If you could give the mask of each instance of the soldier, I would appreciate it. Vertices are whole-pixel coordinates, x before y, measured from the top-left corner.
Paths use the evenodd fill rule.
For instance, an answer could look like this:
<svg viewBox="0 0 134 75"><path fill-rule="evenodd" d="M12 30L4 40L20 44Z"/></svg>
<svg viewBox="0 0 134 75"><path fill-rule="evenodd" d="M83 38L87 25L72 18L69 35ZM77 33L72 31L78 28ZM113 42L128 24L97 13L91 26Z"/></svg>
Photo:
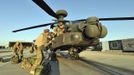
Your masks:
<svg viewBox="0 0 134 75"><path fill-rule="evenodd" d="M29 71L30 71L31 68L35 59L35 56L30 56L32 57L23 58L22 62L21 63L21 68L25 69ZM34 43L34 41L29 49L29 52L32 53L34 53L34 50L35 52L37 48L35 47Z"/></svg>
<svg viewBox="0 0 134 75"><path fill-rule="evenodd" d="M59 26L55 27L54 32L56 36L60 36L58 35L65 33L65 29L64 22L63 21L59 21L58 24L58 25Z"/></svg>
<svg viewBox="0 0 134 75"><path fill-rule="evenodd" d="M13 48L14 49L13 53L13 57L17 57L18 61L18 62L22 60L23 56L23 46L21 42L16 42Z"/></svg>
<svg viewBox="0 0 134 75"><path fill-rule="evenodd" d="M64 21L63 20L59 20L58 23L57 27L54 28L54 32L52 34L51 32L52 39L50 40L54 40L54 37L58 36L64 33L65 33L65 28ZM55 51L52 50L51 55L51 61L57 61L57 60L56 56ZM53 44L53 43L52 42L52 44Z"/></svg>
<svg viewBox="0 0 134 75"><path fill-rule="evenodd" d="M35 43L33 43L29 50L30 53L33 53L36 49L35 45L33 44Z"/></svg>
<svg viewBox="0 0 134 75"><path fill-rule="evenodd" d="M48 39L49 37L49 33L50 35L49 30L50 29L45 29L43 33L41 33L41 35L36 39L35 44L35 45L37 49L35 50L36 54L36 58L34 62L30 72L31 74L35 74L35 71L37 67L38 66L42 64L44 57L43 52L44 48L45 50L47 46L51 44L51 41L47 41L50 39Z"/></svg>
<svg viewBox="0 0 134 75"><path fill-rule="evenodd" d="M55 33L54 32L50 32L51 40L55 37Z"/></svg>

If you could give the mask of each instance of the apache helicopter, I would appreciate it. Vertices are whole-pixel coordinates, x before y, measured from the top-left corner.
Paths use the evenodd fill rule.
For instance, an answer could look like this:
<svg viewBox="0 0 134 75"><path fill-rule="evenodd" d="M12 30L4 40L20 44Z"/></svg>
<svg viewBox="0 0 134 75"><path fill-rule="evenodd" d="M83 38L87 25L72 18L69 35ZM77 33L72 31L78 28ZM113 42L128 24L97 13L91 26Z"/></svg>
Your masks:
<svg viewBox="0 0 134 75"><path fill-rule="evenodd" d="M48 14L53 17L56 18L56 22L49 23L35 26L23 28L21 29L15 30L12 32L17 32L35 28L49 26L49 24L52 29L54 25L58 23L58 21L62 21L61 20L65 22L65 26L67 30L67 32L56 37L55 36L55 40L53 40L52 48L54 52L54 56L55 55L55 51L59 50L57 49L64 50L68 50L71 57L77 59L79 58L79 55L78 54L82 51L86 49L90 46L95 46L100 43L99 39L102 38L103 38L107 35L107 31L106 27L101 24L100 21L107 21L124 20L134 20L134 17L122 17L108 18L104 18L90 17L86 19L75 20L73 21L69 20L65 20L63 19L67 16L67 12L64 10L59 10L55 13L47 4L47 3L42 0L34 0L32 1L36 4L41 8Z"/></svg>

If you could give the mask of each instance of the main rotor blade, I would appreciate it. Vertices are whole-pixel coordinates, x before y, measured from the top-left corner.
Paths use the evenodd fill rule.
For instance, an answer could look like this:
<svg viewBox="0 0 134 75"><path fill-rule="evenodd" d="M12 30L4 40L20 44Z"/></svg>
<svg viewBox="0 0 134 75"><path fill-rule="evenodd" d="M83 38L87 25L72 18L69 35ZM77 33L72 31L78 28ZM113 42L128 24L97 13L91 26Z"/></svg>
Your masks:
<svg viewBox="0 0 134 75"><path fill-rule="evenodd" d="M112 18L99 18L100 21L110 21L123 20L134 20L134 17L114 17ZM80 19L78 20L71 21L73 22L86 21L86 19Z"/></svg>
<svg viewBox="0 0 134 75"><path fill-rule="evenodd" d="M108 21L121 20L134 20L134 17L114 17L112 18L99 18L100 21Z"/></svg>
<svg viewBox="0 0 134 75"><path fill-rule="evenodd" d="M41 25L33 26L20 29L12 31L13 32L18 32L31 29L42 27L47 26L54 24L55 24L55 22L53 23L43 24Z"/></svg>
<svg viewBox="0 0 134 75"><path fill-rule="evenodd" d="M58 17L54 11L42 0L31 0L36 4L46 12L51 16L56 17L54 18L58 18Z"/></svg>

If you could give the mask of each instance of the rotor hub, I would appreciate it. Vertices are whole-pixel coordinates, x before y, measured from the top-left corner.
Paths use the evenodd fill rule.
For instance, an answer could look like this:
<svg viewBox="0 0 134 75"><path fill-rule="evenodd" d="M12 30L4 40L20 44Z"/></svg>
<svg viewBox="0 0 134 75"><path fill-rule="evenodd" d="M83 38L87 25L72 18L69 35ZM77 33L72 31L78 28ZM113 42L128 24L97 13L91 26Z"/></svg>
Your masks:
<svg viewBox="0 0 134 75"><path fill-rule="evenodd" d="M64 17L66 17L68 13L66 12L68 11L62 10L58 10L56 13L58 17L59 22L60 21L64 21Z"/></svg>

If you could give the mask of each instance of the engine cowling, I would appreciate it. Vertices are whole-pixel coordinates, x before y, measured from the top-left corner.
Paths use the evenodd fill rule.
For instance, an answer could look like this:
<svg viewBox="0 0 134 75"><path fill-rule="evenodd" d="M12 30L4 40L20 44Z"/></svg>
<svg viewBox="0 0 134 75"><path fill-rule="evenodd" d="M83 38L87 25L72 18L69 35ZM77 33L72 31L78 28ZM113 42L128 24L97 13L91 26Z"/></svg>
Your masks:
<svg viewBox="0 0 134 75"><path fill-rule="evenodd" d="M108 33L107 29L103 24L102 26L102 30L100 34L101 34L100 37L100 38L104 38L107 34Z"/></svg>
<svg viewBox="0 0 134 75"><path fill-rule="evenodd" d="M82 32L88 39L97 38L104 38L107 34L107 28L98 21L100 20L96 17L91 17L87 18L88 19L84 22L82 22L75 24L71 25L70 24L68 28L70 28L68 30L72 32Z"/></svg>
<svg viewBox="0 0 134 75"><path fill-rule="evenodd" d="M87 36L89 38L97 38L95 37L99 38L103 38L107 35L107 31L106 27L99 22L99 18L95 17L91 17L87 18L86 22L86 26L84 32L86 37Z"/></svg>
<svg viewBox="0 0 134 75"><path fill-rule="evenodd" d="M85 28L84 33L86 37L91 38L96 38L96 37L100 38L104 38L107 34L107 30L105 26L101 25L93 25L87 24L87 26Z"/></svg>

